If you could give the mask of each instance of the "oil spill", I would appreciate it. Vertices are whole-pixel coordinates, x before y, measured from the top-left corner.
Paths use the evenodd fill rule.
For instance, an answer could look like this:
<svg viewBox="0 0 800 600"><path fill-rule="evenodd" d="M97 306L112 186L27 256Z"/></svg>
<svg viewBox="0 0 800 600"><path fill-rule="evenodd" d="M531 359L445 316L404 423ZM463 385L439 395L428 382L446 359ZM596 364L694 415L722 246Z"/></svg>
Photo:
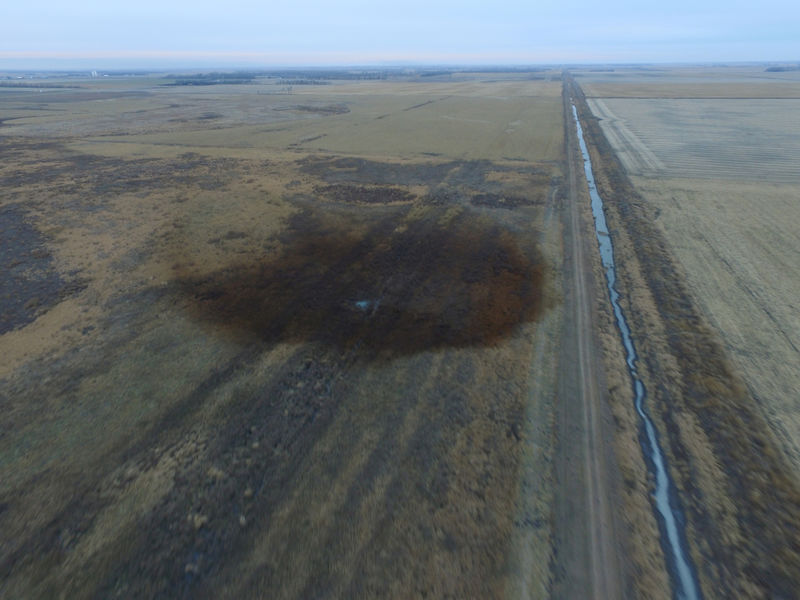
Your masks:
<svg viewBox="0 0 800 600"><path fill-rule="evenodd" d="M510 336L520 324L536 320L544 307L543 290L546 270L538 250L529 240L535 237L510 231L488 217L463 208L410 206L373 208L325 207L306 206L291 217L279 239L282 251L253 262L235 263L206 277L177 272L176 280L189 314L221 334L268 342L318 342L361 359L389 359L437 348L493 345Z"/></svg>

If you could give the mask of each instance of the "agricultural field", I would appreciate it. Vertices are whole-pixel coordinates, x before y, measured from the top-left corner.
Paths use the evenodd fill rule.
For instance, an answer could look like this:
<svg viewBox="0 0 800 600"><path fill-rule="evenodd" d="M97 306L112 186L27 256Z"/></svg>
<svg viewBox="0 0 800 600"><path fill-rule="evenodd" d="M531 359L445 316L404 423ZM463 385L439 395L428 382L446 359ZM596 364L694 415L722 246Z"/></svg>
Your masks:
<svg viewBox="0 0 800 600"><path fill-rule="evenodd" d="M619 151L619 157L629 174L641 176L762 182L766 184L800 184L797 162L800 157L800 98L710 99L666 99L590 98L589 103L593 113L602 120L606 135Z"/></svg>
<svg viewBox="0 0 800 600"><path fill-rule="evenodd" d="M758 400L800 477L800 413L795 399L800 386L800 330L796 299L800 289L800 168L800 77L796 72L780 73L749 72L733 83L718 73L708 73L694 97L670 99L658 96L658 86L631 83L586 85L588 103L635 186L656 211L658 223L686 275L691 292L719 332L746 381L751 394ZM635 99L625 97L633 87L649 96ZM708 99L723 87L730 96ZM596 92L615 97L592 97Z"/></svg>
<svg viewBox="0 0 800 600"><path fill-rule="evenodd" d="M672 597L674 580L653 499L651 467L641 449L642 429L597 247L577 130L567 116L576 105L613 241L622 303L638 350L637 367L686 529L686 548L704 596L784 597L800 577L800 417L792 397L800 385L795 297L800 286L798 222L800 77L750 67L658 68L526 72L336 73L220 80L141 75L0 85L0 449L0 594L10 597L330 597Z"/></svg>
<svg viewBox="0 0 800 600"><path fill-rule="evenodd" d="M275 598L362 597L546 595L554 586L555 402L563 316L562 244L559 205L563 192L563 123L560 73L524 77L491 73L423 81L411 78L285 86L271 80L238 85L168 87L155 77L68 81L70 88L0 89L0 260L2 264L0 336L0 594L4 597L258 597L268 589Z"/></svg>
<svg viewBox="0 0 800 600"><path fill-rule="evenodd" d="M798 238L800 179L795 168L800 154L797 92L800 82L797 72L774 73L754 68L624 70L601 72L577 71L569 90L584 123L616 257L624 310L628 313L639 356L637 364L648 392L647 402L659 430L686 520L687 546L697 568L700 587L721 597L790 597L800 578L800 421L796 399L800 383L800 332L795 299L800 288L800 242ZM625 395L611 389L612 406Z"/></svg>

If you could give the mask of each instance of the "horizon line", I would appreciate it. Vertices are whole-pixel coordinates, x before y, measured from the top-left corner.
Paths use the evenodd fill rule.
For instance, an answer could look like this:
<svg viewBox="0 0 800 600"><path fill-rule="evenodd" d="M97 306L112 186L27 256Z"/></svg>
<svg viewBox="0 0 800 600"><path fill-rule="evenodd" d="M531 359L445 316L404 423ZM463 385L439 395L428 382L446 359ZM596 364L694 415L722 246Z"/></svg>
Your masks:
<svg viewBox="0 0 800 600"><path fill-rule="evenodd" d="M77 68L91 68L91 63L96 63L95 69L110 70L118 69L153 70L157 71L178 68L235 68L264 69L287 68L390 68L415 67L527 67L593 65L692 65L800 64L800 60L783 58L728 59L710 58L693 60L619 56L599 53L589 57L583 52L522 53L518 54L500 53L392 53L372 54L364 52L252 52L230 51L136 51L87 52L9 51L0 51L0 70L7 71L35 68L39 70L71 70Z"/></svg>

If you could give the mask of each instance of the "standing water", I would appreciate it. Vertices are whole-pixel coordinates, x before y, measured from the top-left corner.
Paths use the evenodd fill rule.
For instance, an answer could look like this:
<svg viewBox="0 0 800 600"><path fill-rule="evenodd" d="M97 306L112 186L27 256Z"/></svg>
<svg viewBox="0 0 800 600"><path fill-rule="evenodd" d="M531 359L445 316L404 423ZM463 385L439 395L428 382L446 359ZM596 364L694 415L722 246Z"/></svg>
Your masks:
<svg viewBox="0 0 800 600"><path fill-rule="evenodd" d="M695 600L701 596L694 569L686 550L687 546L683 521L672 482L666 469L665 457L659 444L656 430L645 408L646 389L637 371L636 365L637 357L630 330L619 302L620 296L616 289L616 273L612 243L609 234L603 209L603 202L596 187L589 155L574 103L572 109L584 163L584 168L589 190L596 234L610 298L617 325L626 351L626 361L633 387L635 408L640 417L645 435L640 437L643 452L648 466L655 478L654 500L662 536L661 542L674 583L675 596L680 599ZM671 497L676 499L674 504Z"/></svg>

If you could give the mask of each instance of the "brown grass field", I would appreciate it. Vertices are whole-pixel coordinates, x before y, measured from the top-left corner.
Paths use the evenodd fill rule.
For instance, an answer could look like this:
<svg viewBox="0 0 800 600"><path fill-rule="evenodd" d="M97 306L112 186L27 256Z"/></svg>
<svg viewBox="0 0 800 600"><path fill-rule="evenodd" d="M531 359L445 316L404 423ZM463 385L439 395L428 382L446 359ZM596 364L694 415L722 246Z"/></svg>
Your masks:
<svg viewBox="0 0 800 600"><path fill-rule="evenodd" d="M444 82L386 81L295 87L290 95L273 83L201 88L160 87L157 78L78 82L80 89L0 90L0 217L3 270L0 392L3 404L0 441L0 593L5 597L313 597L499 596L517 589L538 597L553 586L552 522L555 378L561 318L561 243L557 206L563 151L559 73L554 81L480 76Z"/></svg>
<svg viewBox="0 0 800 600"><path fill-rule="evenodd" d="M615 247L622 303L632 326L648 402L681 503L689 545L704 597L793 597L800 578L800 426L794 398L800 386L795 299L798 288L798 74L738 66L585 69L564 77L556 71L391 75L387 80L331 80L325 85L291 85L270 77L239 85L167 86L160 76L51 80L48 88L0 88L0 598L310 598L561 598L601 596L597 582L624 598L671 598L672 594L620 340L609 307L574 130L564 111L577 102Z"/></svg>

